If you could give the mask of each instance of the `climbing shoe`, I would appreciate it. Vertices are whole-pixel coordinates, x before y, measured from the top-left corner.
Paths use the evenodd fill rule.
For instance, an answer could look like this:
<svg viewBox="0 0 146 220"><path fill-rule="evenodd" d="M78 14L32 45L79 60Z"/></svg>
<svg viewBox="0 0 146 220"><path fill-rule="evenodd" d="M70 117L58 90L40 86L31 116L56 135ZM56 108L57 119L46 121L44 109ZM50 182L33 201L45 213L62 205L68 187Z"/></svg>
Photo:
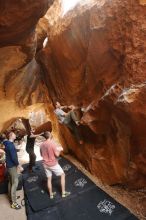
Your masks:
<svg viewBox="0 0 146 220"><path fill-rule="evenodd" d="M53 199L56 194L56 192L52 192L54 193L50 194L50 199Z"/></svg>
<svg viewBox="0 0 146 220"><path fill-rule="evenodd" d="M12 203L11 206L11 208L18 210L22 208L21 207L18 203Z"/></svg>
<svg viewBox="0 0 146 220"><path fill-rule="evenodd" d="M62 198L64 198L70 195L72 193L65 191L66 192L62 193Z"/></svg>

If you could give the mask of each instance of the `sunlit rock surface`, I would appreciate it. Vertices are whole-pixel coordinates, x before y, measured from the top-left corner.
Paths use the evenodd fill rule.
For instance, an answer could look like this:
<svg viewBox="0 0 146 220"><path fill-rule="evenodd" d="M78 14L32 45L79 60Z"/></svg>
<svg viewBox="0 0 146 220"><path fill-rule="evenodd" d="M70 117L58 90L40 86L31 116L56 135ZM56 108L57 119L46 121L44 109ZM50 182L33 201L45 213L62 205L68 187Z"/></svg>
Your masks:
<svg viewBox="0 0 146 220"><path fill-rule="evenodd" d="M146 100L145 96L146 92L146 28L146 12L145 1L137 1L115 0L111 1L105 0L100 1L92 1L91 5L87 3L82 4L81 1L71 10L64 14L60 4L53 5L46 14L44 19L48 19L48 27L46 31L48 35L48 41L45 47L38 54L38 61L43 68L45 73L44 77L48 90L50 96L53 103L57 100L66 105L74 104L82 109L81 116L82 125L80 127L84 141L84 145L79 145L78 143L64 126L58 125L66 145L87 168L104 182L110 184L122 183L134 188L146 186L146 159L145 155L146 149L145 145L146 141Z"/></svg>
<svg viewBox="0 0 146 220"><path fill-rule="evenodd" d="M50 6L53 1L43 0L32 1L32 0L27 1L21 0L15 0L13 1L8 0L0 2L0 110L1 114L0 121L0 129L5 129L9 125L11 121L18 117L28 117L30 112L37 108L36 103L46 103L46 89L42 81L41 77L42 71L38 63L36 63L35 58L37 47L37 39L35 29L39 19L44 15ZM43 108L43 105L40 107Z"/></svg>

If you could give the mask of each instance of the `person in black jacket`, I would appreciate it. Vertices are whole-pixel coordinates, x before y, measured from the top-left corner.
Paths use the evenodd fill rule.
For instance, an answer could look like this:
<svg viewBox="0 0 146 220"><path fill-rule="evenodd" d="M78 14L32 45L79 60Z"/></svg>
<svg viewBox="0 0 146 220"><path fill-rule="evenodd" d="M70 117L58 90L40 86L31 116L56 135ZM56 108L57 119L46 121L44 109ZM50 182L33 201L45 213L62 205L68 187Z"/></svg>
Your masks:
<svg viewBox="0 0 146 220"><path fill-rule="evenodd" d="M34 134L35 130L33 129L32 128L30 132L28 132L27 139L26 147L26 151L29 155L29 172L32 172L33 170L34 165L35 167L36 157L34 150L34 146L36 137L40 136L40 134L36 135Z"/></svg>
<svg viewBox="0 0 146 220"><path fill-rule="evenodd" d="M12 208L17 210L21 208L21 207L16 201L17 197L16 196L16 192L18 184L18 177L17 168L19 164L17 154L14 143L13 143L16 137L15 133L14 132L10 132L9 136L9 140L5 140L3 143L5 147L6 161L6 166L8 171L9 177L9 182L8 191L9 197L12 202L11 207Z"/></svg>

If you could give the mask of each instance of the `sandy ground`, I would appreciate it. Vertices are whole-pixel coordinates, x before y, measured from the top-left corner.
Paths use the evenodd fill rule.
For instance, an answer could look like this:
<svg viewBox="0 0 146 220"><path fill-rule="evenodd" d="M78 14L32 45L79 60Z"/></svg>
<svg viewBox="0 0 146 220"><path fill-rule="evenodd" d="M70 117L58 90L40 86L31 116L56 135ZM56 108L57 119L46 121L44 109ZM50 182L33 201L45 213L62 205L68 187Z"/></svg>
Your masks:
<svg viewBox="0 0 146 220"><path fill-rule="evenodd" d="M10 203L9 203L7 195L3 194L1 195L0 196L0 219L3 220L26 220L25 207L23 207L19 210L15 210L10 207ZM19 190L21 191L17 191L17 195L21 196L20 197L17 202L20 204L21 204L21 200L24 198L23 191L24 190Z"/></svg>
<svg viewBox="0 0 146 220"><path fill-rule="evenodd" d="M131 191L119 186L113 186L103 185L103 183L97 178L92 175L83 167L81 163L78 162L75 158L70 155L65 155L65 157L71 161L73 163L85 174L99 187L103 190L120 203L126 207L141 220L146 220L146 207L144 207L143 199L146 199L146 187L145 189L137 190L133 190ZM0 195L0 219L3 220L26 220L25 207L24 208L23 206L21 210L14 210L10 208L10 205L8 200L7 195ZM20 151L18 154L19 162L22 164L27 163L29 159L28 155L25 150L25 142L24 142L19 146L16 147L20 149ZM35 146L35 152L37 156L37 160L41 160L42 159L40 155L39 147L42 141L38 139ZM19 205L24 196L23 195L23 190L19 190L21 191L17 191L17 195L20 195L20 199L18 201Z"/></svg>

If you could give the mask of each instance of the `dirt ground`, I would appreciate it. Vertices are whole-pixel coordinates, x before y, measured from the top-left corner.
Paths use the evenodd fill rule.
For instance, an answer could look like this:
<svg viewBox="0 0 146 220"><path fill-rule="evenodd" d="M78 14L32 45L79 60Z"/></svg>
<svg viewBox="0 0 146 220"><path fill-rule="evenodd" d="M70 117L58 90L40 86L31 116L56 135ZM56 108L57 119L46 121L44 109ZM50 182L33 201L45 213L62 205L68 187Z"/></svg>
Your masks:
<svg viewBox="0 0 146 220"><path fill-rule="evenodd" d="M105 185L97 178L90 173L83 167L81 163L80 163L73 157L69 155L65 155L65 157L71 161L73 163L85 174L99 187L107 193L117 201L127 208L136 216L141 220L146 220L146 188L138 190L129 190L123 187L119 186L111 186Z"/></svg>

